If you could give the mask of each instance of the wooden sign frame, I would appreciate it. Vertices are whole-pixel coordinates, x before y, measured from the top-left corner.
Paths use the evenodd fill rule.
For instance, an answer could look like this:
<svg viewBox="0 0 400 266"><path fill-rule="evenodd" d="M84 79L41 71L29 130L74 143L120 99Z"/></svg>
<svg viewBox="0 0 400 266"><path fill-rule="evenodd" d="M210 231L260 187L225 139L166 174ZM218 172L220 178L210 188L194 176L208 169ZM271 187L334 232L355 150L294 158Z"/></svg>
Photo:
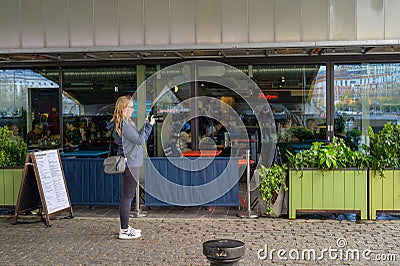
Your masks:
<svg viewBox="0 0 400 266"><path fill-rule="evenodd" d="M39 213L47 226L50 226L50 218L55 215L68 210L70 214L69 218L73 218L73 211L63 170L60 156L58 150L46 150L27 154L17 202L14 214L14 223L17 223L18 214L23 214L35 209L39 209Z"/></svg>

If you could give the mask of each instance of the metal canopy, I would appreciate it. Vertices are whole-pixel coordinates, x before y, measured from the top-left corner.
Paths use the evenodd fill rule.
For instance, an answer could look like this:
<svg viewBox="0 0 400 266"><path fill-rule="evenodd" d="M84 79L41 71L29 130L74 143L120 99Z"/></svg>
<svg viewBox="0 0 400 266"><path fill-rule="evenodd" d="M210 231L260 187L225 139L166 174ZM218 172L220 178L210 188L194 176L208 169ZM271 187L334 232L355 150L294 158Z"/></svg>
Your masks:
<svg viewBox="0 0 400 266"><path fill-rule="evenodd" d="M27 49L0 49L0 63L15 62L59 62L93 61L150 60L163 60L167 59L172 60L207 59L242 58L261 58L279 56L308 56L341 55L359 55L400 54L400 45L399 40L387 41L365 41L323 42L278 43L269 43L265 44L261 43L231 44L193 45L140 46L124 47L100 47L78 48L49 48Z"/></svg>
<svg viewBox="0 0 400 266"><path fill-rule="evenodd" d="M220 60L228 62L233 60L241 63L235 65L245 73L248 73L247 64L266 64L273 61L282 65L295 58L300 63L322 61L334 58L359 58L360 62L369 62L371 58L378 58L378 60L396 60L400 55L400 44L398 40L388 41L299 42L295 43L256 43L234 44L185 45L113 47L63 48L15 49L0 49L0 67L4 68L11 67L30 67L35 65L46 66L63 65L63 89L83 104L93 104L110 102L121 93L133 93L136 89L136 77L135 64L165 64L185 60ZM258 74L270 76L272 84L279 84L279 80L283 73L287 76L287 84L291 84L291 76L299 76L295 73L290 74L289 71L298 71L294 69L275 69L267 68L258 69L254 66L251 73L255 79ZM45 69L42 75L58 83L58 68L53 70ZM146 75L154 74L155 69L148 69ZM71 67L90 66L86 69ZM115 91L115 86L118 86L118 92ZM268 69L268 74L262 71ZM272 81L275 76L277 82ZM121 63L126 65L121 67ZM129 63L130 67L126 67Z"/></svg>

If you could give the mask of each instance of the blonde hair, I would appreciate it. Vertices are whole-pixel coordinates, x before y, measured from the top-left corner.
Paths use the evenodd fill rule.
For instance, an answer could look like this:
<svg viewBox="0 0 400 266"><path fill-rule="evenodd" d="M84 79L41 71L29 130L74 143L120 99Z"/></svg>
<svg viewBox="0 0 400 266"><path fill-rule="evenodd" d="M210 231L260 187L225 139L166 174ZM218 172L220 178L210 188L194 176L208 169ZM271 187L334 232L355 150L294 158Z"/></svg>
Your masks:
<svg viewBox="0 0 400 266"><path fill-rule="evenodd" d="M132 102L132 98L129 96L122 96L120 97L119 97L116 103L114 112L113 117L111 120L111 121L115 122L116 127L115 129L119 136L121 136L122 135L121 126L122 121L124 120L131 119L127 117L125 117L125 108Z"/></svg>

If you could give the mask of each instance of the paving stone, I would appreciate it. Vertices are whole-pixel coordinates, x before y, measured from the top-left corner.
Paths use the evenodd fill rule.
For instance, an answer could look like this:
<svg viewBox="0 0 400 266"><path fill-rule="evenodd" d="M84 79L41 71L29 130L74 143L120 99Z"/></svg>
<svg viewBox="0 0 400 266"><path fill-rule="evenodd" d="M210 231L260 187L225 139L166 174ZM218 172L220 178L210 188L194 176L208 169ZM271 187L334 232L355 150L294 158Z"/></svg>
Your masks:
<svg viewBox="0 0 400 266"><path fill-rule="evenodd" d="M400 220L390 221L368 221L359 223L333 220L301 219L294 220L261 218L257 219L228 218L222 219L199 218L198 214L193 218L183 217L175 218L159 217L131 218L131 225L142 229L142 238L132 240L118 240L119 219L115 212L104 214L98 209L95 214L85 216L84 212L72 219L62 219L57 217L51 221L51 227L47 227L34 216L19 217L18 224L13 225L10 217L0 215L0 265L197 265L209 265L208 261L202 253L202 245L205 241L217 239L235 239L245 242L246 253L238 265L266 265L274 263L281 265L398 265L400 260ZM375 255L395 255L396 261L381 261L330 259L327 252L321 260L300 259L288 258L289 251L300 253L306 249L314 250L317 255L330 247L344 252L348 249L356 249L361 252L368 249ZM273 257L262 259L258 257L266 247ZM283 249L285 259L278 256L278 249ZM343 248L338 247L339 240L345 241Z"/></svg>

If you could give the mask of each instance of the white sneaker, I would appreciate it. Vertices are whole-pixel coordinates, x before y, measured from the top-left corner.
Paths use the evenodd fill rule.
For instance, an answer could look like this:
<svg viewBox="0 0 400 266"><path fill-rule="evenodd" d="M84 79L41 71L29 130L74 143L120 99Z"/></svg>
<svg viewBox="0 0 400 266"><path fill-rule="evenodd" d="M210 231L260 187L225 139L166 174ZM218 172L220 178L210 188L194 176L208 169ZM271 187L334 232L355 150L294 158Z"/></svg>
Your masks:
<svg viewBox="0 0 400 266"><path fill-rule="evenodd" d="M129 230L129 228L126 230L121 230L120 228L119 235L119 239L135 239L141 237L141 233L135 232L131 230Z"/></svg>
<svg viewBox="0 0 400 266"><path fill-rule="evenodd" d="M132 227L131 227L129 224L127 229L133 232L137 233L141 233L141 229L136 229Z"/></svg>

